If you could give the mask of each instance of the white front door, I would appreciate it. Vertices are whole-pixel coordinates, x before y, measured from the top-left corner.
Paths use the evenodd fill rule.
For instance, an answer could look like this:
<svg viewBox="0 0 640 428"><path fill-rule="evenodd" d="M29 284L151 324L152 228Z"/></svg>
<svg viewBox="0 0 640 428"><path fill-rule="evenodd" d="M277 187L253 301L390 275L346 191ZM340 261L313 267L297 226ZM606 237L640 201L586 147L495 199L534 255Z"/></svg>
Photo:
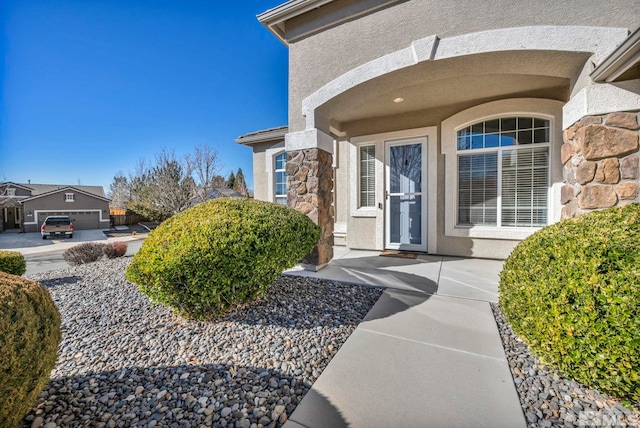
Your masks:
<svg viewBox="0 0 640 428"><path fill-rule="evenodd" d="M426 188L427 142L426 138L414 138L405 140L389 141L385 143L386 149L385 157L386 161L385 222L385 247L389 249L427 252L427 205Z"/></svg>

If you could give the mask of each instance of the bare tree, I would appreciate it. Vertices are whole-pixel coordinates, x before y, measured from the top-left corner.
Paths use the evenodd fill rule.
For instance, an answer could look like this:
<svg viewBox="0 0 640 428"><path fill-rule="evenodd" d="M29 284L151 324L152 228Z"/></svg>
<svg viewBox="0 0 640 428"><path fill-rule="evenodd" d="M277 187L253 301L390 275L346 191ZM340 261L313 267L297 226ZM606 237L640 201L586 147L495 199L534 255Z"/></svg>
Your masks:
<svg viewBox="0 0 640 428"><path fill-rule="evenodd" d="M110 186L108 194L108 198L111 199L111 207L118 209L123 209L127 208L127 204L131 201L131 192L129 183L128 178L124 176L122 172L118 172Z"/></svg>
<svg viewBox="0 0 640 428"><path fill-rule="evenodd" d="M221 167L218 152L215 148L207 145L195 147L193 154L187 154L185 158L187 167L192 171L195 176L195 183L197 187L195 193L195 197L198 202L205 201L212 188L216 186L216 181Z"/></svg>

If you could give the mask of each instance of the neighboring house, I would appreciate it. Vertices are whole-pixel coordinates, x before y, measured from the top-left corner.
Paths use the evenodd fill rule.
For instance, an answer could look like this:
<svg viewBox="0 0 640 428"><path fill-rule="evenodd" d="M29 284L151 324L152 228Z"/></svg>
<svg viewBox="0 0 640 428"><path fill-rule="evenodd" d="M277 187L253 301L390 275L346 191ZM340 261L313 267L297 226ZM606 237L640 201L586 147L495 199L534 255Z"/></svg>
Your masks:
<svg viewBox="0 0 640 428"><path fill-rule="evenodd" d="M213 199L224 197L244 197L243 195L230 188L222 187L216 187L208 189L206 197L203 198L204 189L202 187L198 187L195 191L196 195L191 198L187 206L192 206L196 205L201 202L208 200Z"/></svg>
<svg viewBox="0 0 640 428"><path fill-rule="evenodd" d="M37 232L47 216L56 215L66 215L72 218L75 230L92 229L108 229L110 225L109 210L109 200L105 196L103 186L74 186L3 182L0 186L0 211L2 212L0 226L0 231L11 229L20 229L26 232Z"/></svg>
<svg viewBox="0 0 640 428"><path fill-rule="evenodd" d="M398 249L458 256L506 258L518 242L542 227L585 212L638 201L638 112L640 108L640 30L640 3L636 0L527 2L507 0L492 1L292 0L258 15L258 19L289 48L289 126L243 135L235 141L253 147L255 198L286 203L312 217L324 230L318 246L316 265L321 266L331 260L333 243L356 249Z"/></svg>

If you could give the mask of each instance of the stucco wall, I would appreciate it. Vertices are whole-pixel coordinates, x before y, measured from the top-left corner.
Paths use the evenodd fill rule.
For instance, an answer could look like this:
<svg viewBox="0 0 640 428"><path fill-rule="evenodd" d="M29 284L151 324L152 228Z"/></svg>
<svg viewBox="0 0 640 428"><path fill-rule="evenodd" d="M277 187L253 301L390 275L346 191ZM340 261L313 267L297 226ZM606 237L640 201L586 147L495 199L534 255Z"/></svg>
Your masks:
<svg viewBox="0 0 640 428"><path fill-rule="evenodd" d="M274 202L273 188L274 184L273 166L273 159L275 155L284 151L284 140L280 141L272 141L261 143L252 144L253 154L254 199Z"/></svg>
<svg viewBox="0 0 640 428"><path fill-rule="evenodd" d="M265 151L269 146L269 144L257 144L252 146L253 150L253 166L254 188L254 198L260 200L268 200L267 178L266 167L266 155Z"/></svg>
<svg viewBox="0 0 640 428"><path fill-rule="evenodd" d="M109 206L108 201L104 201L73 190L63 191L46 196L41 197L24 203L24 207L25 211L41 210L54 211L79 211L95 209L106 210L107 217L109 212ZM65 193L74 193L74 202L65 202Z"/></svg>
<svg viewBox="0 0 640 428"><path fill-rule="evenodd" d="M303 130L305 126L301 110L302 100L325 84L359 65L409 46L412 41L435 34L441 37L449 37L467 33L499 28L545 25L562 25L616 27L634 29L638 24L637 18L640 14L640 2L632 0L622 0L607 2L605 14L601 3L572 0L560 2L516 2L504 0L463 2L413 0L399 3L392 6L339 25L290 44L289 95L289 128L291 132ZM289 23L288 31L294 34L299 31L294 22ZM301 20L299 25L311 25ZM351 4L351 0L345 0L345 4Z"/></svg>

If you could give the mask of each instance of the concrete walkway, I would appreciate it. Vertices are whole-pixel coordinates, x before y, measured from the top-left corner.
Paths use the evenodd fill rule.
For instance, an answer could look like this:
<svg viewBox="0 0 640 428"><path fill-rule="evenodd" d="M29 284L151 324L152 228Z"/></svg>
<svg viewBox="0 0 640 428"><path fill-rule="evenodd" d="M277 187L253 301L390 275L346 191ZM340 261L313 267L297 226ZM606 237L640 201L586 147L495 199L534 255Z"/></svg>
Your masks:
<svg viewBox="0 0 640 428"><path fill-rule="evenodd" d="M336 246L336 257L328 266L318 272L291 270L288 274L314 277L388 287L379 300L332 360L286 423L285 428L309 427L525 427L526 424L489 302L497 300L498 274L503 263L499 261L431 256L420 256L416 259L381 257L378 252L350 251Z"/></svg>

